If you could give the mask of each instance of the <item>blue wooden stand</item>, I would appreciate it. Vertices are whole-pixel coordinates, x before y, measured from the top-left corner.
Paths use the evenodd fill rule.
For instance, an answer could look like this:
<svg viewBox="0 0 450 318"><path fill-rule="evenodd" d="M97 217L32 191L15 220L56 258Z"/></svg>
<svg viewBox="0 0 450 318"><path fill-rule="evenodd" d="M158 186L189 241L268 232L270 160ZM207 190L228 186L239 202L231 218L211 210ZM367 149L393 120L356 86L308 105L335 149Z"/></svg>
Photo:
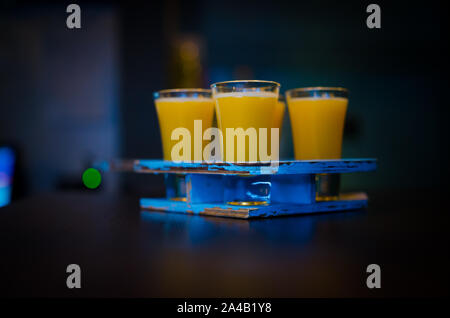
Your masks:
<svg viewBox="0 0 450 318"><path fill-rule="evenodd" d="M170 174L180 174L185 175L186 189L186 201L175 200L168 198L141 198L140 203L141 209L203 215L242 218L270 217L297 214L361 209L367 205L368 196L364 193L341 194L338 200L330 201L316 201L316 194L315 175L325 173L343 173L372 171L376 169L376 159L344 159L340 160L286 161L281 161L276 169L268 163L178 163L159 160L138 160L134 162L133 171L141 173ZM240 206L228 204L229 198L249 195L249 184L253 185L257 184L263 187L261 191L270 191L269 203L260 205ZM170 183L166 183L167 193L173 193Z"/></svg>

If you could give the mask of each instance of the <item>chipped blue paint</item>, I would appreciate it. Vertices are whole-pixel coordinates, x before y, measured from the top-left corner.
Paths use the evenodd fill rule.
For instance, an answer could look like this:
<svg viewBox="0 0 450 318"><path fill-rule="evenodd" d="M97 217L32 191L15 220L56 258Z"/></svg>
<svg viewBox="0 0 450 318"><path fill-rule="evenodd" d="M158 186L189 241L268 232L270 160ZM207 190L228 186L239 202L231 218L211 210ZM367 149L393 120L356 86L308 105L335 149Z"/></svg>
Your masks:
<svg viewBox="0 0 450 318"><path fill-rule="evenodd" d="M186 174L190 173L219 174L251 175L272 174L306 174L363 172L375 170L377 165L376 159L348 159L330 160L292 161L280 161L278 168L274 168L268 163L175 163L170 161L156 160L136 160L134 163L134 171L145 173L179 173Z"/></svg>
<svg viewBox="0 0 450 318"><path fill-rule="evenodd" d="M274 203L269 205L248 207L230 205L218 203L201 203L191 204L184 202L153 198L141 198L140 205L142 209L149 210L168 211L178 213L188 213L198 215L210 215L237 218L252 218L271 217L300 214L339 211L360 209L367 206L367 196L361 192L345 199L334 201L315 202L307 204L298 204Z"/></svg>
<svg viewBox="0 0 450 318"><path fill-rule="evenodd" d="M134 165L134 171L144 173L187 174L187 202L175 201L168 199L141 199L140 204L143 209L192 214L240 218L274 217L275 216L361 209L367 205L367 197L363 192L352 196L343 195L340 200L320 202L315 201L315 174L322 173L341 173L371 171L375 170L377 163L375 159L342 159L340 160L280 161L276 169L268 163L244 163L240 164L228 163L177 163L159 160L135 160ZM251 206L239 206L225 204L226 200L227 181L231 178L244 178L240 175L255 176L267 175L270 186L270 204ZM239 193L234 193L234 196L239 197ZM245 188L238 191L245 191Z"/></svg>

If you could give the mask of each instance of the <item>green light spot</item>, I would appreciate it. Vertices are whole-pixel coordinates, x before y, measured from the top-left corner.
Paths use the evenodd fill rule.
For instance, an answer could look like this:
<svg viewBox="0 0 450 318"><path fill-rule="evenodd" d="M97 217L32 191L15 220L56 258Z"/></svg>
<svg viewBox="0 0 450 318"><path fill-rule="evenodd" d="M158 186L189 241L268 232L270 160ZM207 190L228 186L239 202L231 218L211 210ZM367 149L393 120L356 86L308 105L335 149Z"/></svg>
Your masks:
<svg viewBox="0 0 450 318"><path fill-rule="evenodd" d="M100 172L96 169L92 168L87 168L84 172L82 176L82 179L85 186L90 189L94 189L98 187L100 185L101 181L101 176Z"/></svg>

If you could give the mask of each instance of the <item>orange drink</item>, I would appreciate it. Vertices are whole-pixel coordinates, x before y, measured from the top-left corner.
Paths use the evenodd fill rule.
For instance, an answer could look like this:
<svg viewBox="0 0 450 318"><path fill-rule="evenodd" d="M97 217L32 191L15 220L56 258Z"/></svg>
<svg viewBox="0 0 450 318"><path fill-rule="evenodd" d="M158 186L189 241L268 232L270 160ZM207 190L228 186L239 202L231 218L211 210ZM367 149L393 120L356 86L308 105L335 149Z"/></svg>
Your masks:
<svg viewBox="0 0 450 318"><path fill-rule="evenodd" d="M280 95L276 105L275 112L273 119L273 126L274 128L278 128L279 130L280 136L281 134L281 132L284 115L286 106L285 103L285 101L282 95Z"/></svg>
<svg viewBox="0 0 450 318"><path fill-rule="evenodd" d="M295 158L300 160L319 159L341 159L343 130L346 111L348 102L348 98L336 97L319 98L315 97L288 98L289 104L289 108L292 124L292 131L294 144Z"/></svg>
<svg viewBox="0 0 450 318"><path fill-rule="evenodd" d="M212 98L211 91L206 89L175 89L171 90L166 90L155 93L155 102L159 123L162 141L164 160L172 160L171 155L172 147L179 141L175 140L171 140L172 133L175 129L180 127L188 129L193 140L194 134L194 120L202 120L202 131L212 126L214 111L214 102ZM191 161L194 161L194 142L191 142Z"/></svg>
<svg viewBox="0 0 450 318"><path fill-rule="evenodd" d="M217 83L212 85L213 93L216 105L216 112L219 129L221 130L223 135L222 154L225 161L235 162L242 161L260 161L266 159L260 157L259 143L260 139L260 128L264 128L267 130L266 139L267 143L266 154L270 153L271 146L270 139L270 130L274 125L274 118L276 115L279 87L279 83L264 81L232 81L228 82ZM245 136L245 147L239 147L239 137L234 138L233 147L229 146L231 141L227 137L227 129L231 128L235 130L240 128L245 132L249 132L249 129L254 129L256 135L249 136Z"/></svg>

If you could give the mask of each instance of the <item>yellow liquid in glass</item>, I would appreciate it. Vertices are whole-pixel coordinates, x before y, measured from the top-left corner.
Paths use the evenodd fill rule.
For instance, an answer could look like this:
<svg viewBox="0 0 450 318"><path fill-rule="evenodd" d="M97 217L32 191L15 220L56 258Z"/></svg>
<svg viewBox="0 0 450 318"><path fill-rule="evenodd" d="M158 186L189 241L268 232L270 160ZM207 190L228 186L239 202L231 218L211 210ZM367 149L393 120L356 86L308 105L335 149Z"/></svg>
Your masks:
<svg viewBox="0 0 450 318"><path fill-rule="evenodd" d="M294 145L295 159L300 160L327 159L341 159L342 147L343 130L348 101L346 98L311 98L288 98L288 106L290 115Z"/></svg>
<svg viewBox="0 0 450 318"><path fill-rule="evenodd" d="M202 138L204 131L212 126L214 111L214 102L212 98L188 98L162 98L155 100L156 107L159 123L162 140L164 160L171 160L171 154L172 148L179 140L172 141L171 138L172 131L177 128L182 127L188 129L191 135L191 160L194 161L194 120L202 120ZM202 151L203 153L203 148L208 142L202 141Z"/></svg>
<svg viewBox="0 0 450 318"><path fill-rule="evenodd" d="M278 97L276 93L266 92L239 92L237 93L220 93L215 96L216 102L216 112L219 127L223 134L224 142L222 146L222 152L224 160L234 162L238 161L239 155L242 156L242 152L238 154L237 139L235 137L234 148L234 160L228 160L226 154L226 128L232 128L234 129L241 128L245 130L252 127L256 130L257 140L257 161L261 160L259 154L259 128L267 128L267 152L270 156L270 129L274 124L274 118ZM245 153L245 161L249 161L249 138L246 136Z"/></svg>
<svg viewBox="0 0 450 318"><path fill-rule="evenodd" d="M282 126L285 110L285 102L282 101L278 101L276 105L275 112L273 120L273 127L275 128L279 128L279 133L281 136L281 132Z"/></svg>

